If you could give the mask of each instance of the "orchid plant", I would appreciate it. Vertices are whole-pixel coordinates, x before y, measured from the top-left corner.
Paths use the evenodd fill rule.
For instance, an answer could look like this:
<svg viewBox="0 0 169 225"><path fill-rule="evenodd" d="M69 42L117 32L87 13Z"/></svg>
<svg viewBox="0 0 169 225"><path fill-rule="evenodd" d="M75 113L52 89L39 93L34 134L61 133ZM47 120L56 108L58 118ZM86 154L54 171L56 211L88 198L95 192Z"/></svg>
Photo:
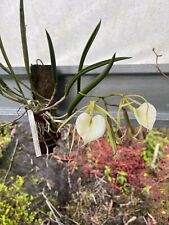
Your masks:
<svg viewBox="0 0 169 225"><path fill-rule="evenodd" d="M18 78L11 64L0 36L0 48L6 64L0 63L0 67L4 70L15 83L17 88L12 88L8 86L4 79L0 77L0 94L6 98L19 103L25 108L24 113L17 118L16 120L21 118L26 112L33 122L33 115L40 115L46 122L46 128L49 132L52 128L51 124L58 123L62 123L64 118L69 117L74 113L76 107L81 100L99 83L107 76L112 67L115 62L122 60L128 59L131 57L116 57L115 53L112 58L97 62L93 64L88 66L84 66L84 63L89 50L100 28L101 22L100 20L91 35L82 53L77 73L71 79L66 86L64 94L59 100L56 100L57 88L54 89L51 99L47 99L40 95L33 86L31 79L31 76L29 60L29 54L27 42L26 29L24 11L24 7L23 0L20 0L20 26L21 38L22 44L23 56L26 72L30 85L26 85L23 81ZM67 112L63 115L59 116L55 116L51 115L51 109L56 109L58 105L68 97L72 88L72 87L77 82L77 94L69 104ZM51 62L52 73L53 79L51 79L55 81L55 88L57 85L58 75L56 67L56 62L54 49L53 45L52 40L48 32L46 30L46 35L48 43ZM95 77L88 85L81 90L81 77L93 70L101 67L105 66L102 72ZM40 97L43 101L36 100L24 95L23 87L29 90L32 95ZM36 128L35 125L32 129L37 136Z"/></svg>
<svg viewBox="0 0 169 225"><path fill-rule="evenodd" d="M4 80L0 76L0 94L10 100L18 102L24 106L24 115L27 111L29 117L33 119L33 115L37 114L44 118L46 122L48 132L51 128L51 124L56 123L62 123L58 130L71 120L79 112L76 108L78 104L83 98L88 96L88 93L102 81L108 74L115 62L122 60L128 59L131 57L116 57L115 53L112 58L98 62L88 66L84 66L85 59L100 28L101 22L100 20L91 35L82 53L77 73L71 79L66 86L64 94L58 101L55 97L57 92L57 88L54 89L51 99L46 99L42 96L40 96L45 101L41 102L30 98L26 96L23 90L23 87L27 88L34 96L39 95L33 87L31 80L30 74L29 55L27 42L25 21L23 0L20 0L20 28L24 62L27 75L31 85L29 87L18 78L13 69L7 55L1 37L0 38L0 48L6 63L7 67L0 62L0 66L9 76L9 77L15 81L16 87L13 89L7 85ZM91 101L88 106L83 107L84 112L79 115L76 121L76 127L77 131L82 138L85 144L97 139L106 133L107 137L114 149L116 148L116 133L114 127L120 128L121 124L121 111L123 111L124 116L128 129L131 133L132 129L127 111L128 109L133 112L136 119L140 125L148 129L152 129L156 118L156 109L141 96L127 95L126 96L120 93L114 93L107 96L95 96L97 101ZM77 93L68 106L68 110L64 115L56 116L51 115L51 109L56 109L57 106L68 97L72 88L75 83L77 83ZM47 30L46 33L48 43L51 62L52 74L56 86L58 78L54 48L53 45L52 40ZM93 70L103 66L105 66L102 72L92 79L92 81L85 87L81 90L81 77ZM108 102L107 98L112 98L115 96L121 98L118 105L113 105ZM108 107L116 107L117 111L117 115L116 117L109 112ZM99 105L99 100L102 100L104 104L104 108ZM136 99L139 98L145 102L141 103ZM32 129L36 131L34 126Z"/></svg>

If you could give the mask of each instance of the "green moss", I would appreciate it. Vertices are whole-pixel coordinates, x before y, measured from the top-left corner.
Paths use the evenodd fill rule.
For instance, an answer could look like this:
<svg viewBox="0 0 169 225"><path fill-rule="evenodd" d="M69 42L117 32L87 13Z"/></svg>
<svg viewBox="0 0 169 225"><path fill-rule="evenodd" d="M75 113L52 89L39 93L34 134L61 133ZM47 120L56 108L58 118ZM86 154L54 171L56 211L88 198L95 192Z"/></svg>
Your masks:
<svg viewBox="0 0 169 225"><path fill-rule="evenodd" d="M4 157L3 156L4 146L10 142L11 141L10 130L9 126L5 126L1 128L0 129L0 158Z"/></svg>
<svg viewBox="0 0 169 225"><path fill-rule="evenodd" d="M36 225L40 224L41 220L42 219L38 219L38 212L36 209L35 211L31 210L33 199L33 197L31 196L23 190L23 186L24 182L23 178L19 176L18 175L15 181L14 178L11 178L10 183L10 185L5 185L4 183L0 183L0 224L3 225L16 225L21 224L32 225Z"/></svg>
<svg viewBox="0 0 169 225"><path fill-rule="evenodd" d="M159 149L157 159L157 163L161 158L163 154L165 144L169 144L169 140L164 133L161 132L156 130L154 130L149 132L144 141L144 142L146 146L143 150L141 155L143 159L146 163L149 166L153 158L154 152L157 144L159 144Z"/></svg>

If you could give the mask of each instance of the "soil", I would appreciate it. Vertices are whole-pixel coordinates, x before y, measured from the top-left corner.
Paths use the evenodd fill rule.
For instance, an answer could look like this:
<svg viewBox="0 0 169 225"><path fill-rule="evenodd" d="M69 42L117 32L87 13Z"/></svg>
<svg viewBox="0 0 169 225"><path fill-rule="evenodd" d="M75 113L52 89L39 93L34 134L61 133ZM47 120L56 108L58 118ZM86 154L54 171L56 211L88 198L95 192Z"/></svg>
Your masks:
<svg viewBox="0 0 169 225"><path fill-rule="evenodd" d="M53 220L47 219L48 224L73 225L73 224L86 225L145 225L153 225L157 224L165 225L169 224L169 146L165 146L162 157L155 169L148 168L141 156L141 152L144 146L143 142L137 141L133 142L128 140L118 147L116 154L113 151L106 139L102 138L84 147L76 134L73 147L70 152L72 140L71 125L61 131L61 136L51 154L36 158L29 126L28 122L16 125L13 129L14 136L12 142L8 145L0 162L0 177L3 179L6 174L7 178L18 175L24 177L26 191L36 197L40 208L46 210L47 206L44 198L40 195L42 192L46 194L58 212L60 223ZM11 163L11 167L8 174L7 171ZM15 146L16 150L14 155Z"/></svg>

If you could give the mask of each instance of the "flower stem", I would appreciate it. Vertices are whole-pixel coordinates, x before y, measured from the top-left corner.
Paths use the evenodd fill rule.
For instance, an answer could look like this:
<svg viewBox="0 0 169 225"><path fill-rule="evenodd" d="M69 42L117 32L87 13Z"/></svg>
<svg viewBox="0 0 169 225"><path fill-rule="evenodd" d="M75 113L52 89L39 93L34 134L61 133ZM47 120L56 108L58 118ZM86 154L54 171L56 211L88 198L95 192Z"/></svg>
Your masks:
<svg viewBox="0 0 169 225"><path fill-rule="evenodd" d="M117 148L116 139L115 132L114 132L110 117L106 116L107 118L107 125L108 133L111 135L108 135L110 140L110 145L111 143L114 153L115 156ZM108 108L106 103L104 99L105 98L102 98L105 108L106 111L108 111Z"/></svg>

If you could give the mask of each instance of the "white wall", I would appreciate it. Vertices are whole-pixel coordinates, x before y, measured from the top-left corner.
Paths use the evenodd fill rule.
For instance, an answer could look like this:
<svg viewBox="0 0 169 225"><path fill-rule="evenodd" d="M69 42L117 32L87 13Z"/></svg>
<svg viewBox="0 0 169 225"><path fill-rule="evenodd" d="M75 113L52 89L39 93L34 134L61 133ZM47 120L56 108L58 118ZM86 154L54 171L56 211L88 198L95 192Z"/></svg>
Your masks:
<svg viewBox="0 0 169 225"><path fill-rule="evenodd" d="M100 18L102 19L102 25L100 31L87 59L86 64L94 62L102 59L111 57L115 50L119 56L131 56L134 58L123 63L133 64L142 63L148 64L155 63L155 57L152 51L153 46L159 53L164 54L159 63L169 63L169 0L24 0L30 58L30 62L34 64L37 58L41 58L44 63L49 63L49 57L47 43L45 33L45 27L49 32L54 42L57 61L57 65L77 65L79 61L79 57L88 38ZM19 0L0 0L0 33L13 66L23 66L20 38L19 27ZM2 57L0 54L0 61L3 62Z"/></svg>

